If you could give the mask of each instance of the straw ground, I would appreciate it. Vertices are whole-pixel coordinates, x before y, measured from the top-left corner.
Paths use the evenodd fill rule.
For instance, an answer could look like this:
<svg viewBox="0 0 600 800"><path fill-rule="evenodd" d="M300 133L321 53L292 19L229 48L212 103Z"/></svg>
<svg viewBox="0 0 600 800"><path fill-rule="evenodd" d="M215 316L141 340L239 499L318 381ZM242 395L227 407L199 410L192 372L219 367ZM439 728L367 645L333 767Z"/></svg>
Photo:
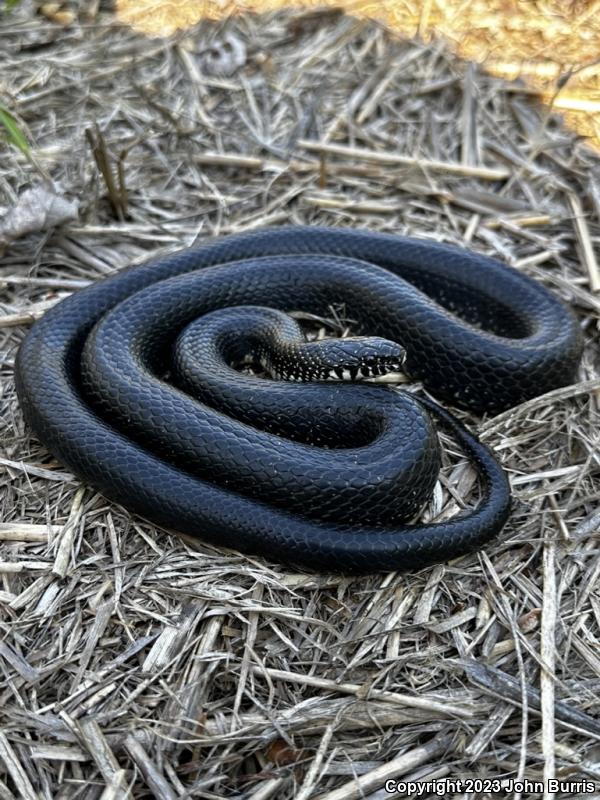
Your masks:
<svg viewBox="0 0 600 800"><path fill-rule="evenodd" d="M0 201L6 212L25 188L52 180L52 190L79 203L78 220L5 243L1 266L0 641L0 798L185 798L383 798L385 779L485 778L600 782L600 624L598 356L600 161L519 83L500 80L454 57L444 44L400 41L379 25L334 13L281 12L203 25L169 40L147 39L115 23L108 13L62 21L37 15L26 4L0 20L0 96L32 142L30 158L0 143ZM25 430L11 379L16 349L30 323L61 297L136 260L218 235L284 222L354 226L431 238L496 256L549 287L577 310L587 343L577 383L488 420L461 415L498 454L511 478L516 501L510 523L497 541L481 552L422 572L352 578L303 572L159 531L76 482ZM443 471L426 517L442 518L477 500L476 476L446 438ZM331 334L346 329L343 309L332 309ZM456 797L489 796L463 788Z"/></svg>

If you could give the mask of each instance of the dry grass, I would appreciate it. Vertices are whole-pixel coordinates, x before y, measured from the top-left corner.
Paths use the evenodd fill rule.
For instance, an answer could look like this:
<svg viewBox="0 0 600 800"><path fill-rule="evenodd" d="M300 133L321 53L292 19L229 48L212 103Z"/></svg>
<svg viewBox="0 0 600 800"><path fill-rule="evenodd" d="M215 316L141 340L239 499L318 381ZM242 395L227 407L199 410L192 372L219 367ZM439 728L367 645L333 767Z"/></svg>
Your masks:
<svg viewBox="0 0 600 800"><path fill-rule="evenodd" d="M522 77L534 95L539 94L549 106L563 111L570 126L600 147L600 61L600 0L450 0L378 0L298 0L297 5L308 9L320 6L342 9L354 16L382 21L400 35L407 37L417 35L425 40L442 37L460 57L478 62L494 75L507 78ZM116 0L117 12L122 20L148 34L163 35L188 28L206 16L219 20L232 13L271 11L289 5L285 0Z"/></svg>
<svg viewBox="0 0 600 800"><path fill-rule="evenodd" d="M452 56L444 45L397 41L378 25L333 14L316 20L293 13L241 17L219 26L203 25L172 41L147 41L100 14L93 25L82 19L67 30L23 7L18 16L0 21L0 97L20 118L34 142L34 162L81 205L79 223L21 239L6 249L1 268L0 342L2 379L0 483L0 798L14 798L141 798L383 798L385 778L504 778L600 780L599 426L597 250L599 238L600 160L535 104L524 86L491 77ZM554 290L577 309L588 341L578 383L493 419L467 419L496 451L511 476L516 502L510 523L497 542L482 552L413 575L392 574L358 578L307 574L170 535L128 515L70 477L24 429L11 381L15 351L28 323L58 298L162 247L177 248L213 235L284 222L361 225L468 246L509 262ZM473 470L454 453L447 461L429 514L451 514L474 487ZM32 164L4 147L0 152L0 202L6 209L25 186L42 180ZM232 75L208 75L205 57L225 28L246 48L245 63Z"/></svg>

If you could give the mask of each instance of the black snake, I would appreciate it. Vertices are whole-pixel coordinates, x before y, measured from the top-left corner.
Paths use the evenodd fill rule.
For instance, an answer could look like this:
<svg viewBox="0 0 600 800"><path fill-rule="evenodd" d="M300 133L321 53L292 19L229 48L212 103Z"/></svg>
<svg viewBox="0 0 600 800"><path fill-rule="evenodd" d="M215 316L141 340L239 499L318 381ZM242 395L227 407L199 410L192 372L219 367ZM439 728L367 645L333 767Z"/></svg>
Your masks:
<svg viewBox="0 0 600 800"><path fill-rule="evenodd" d="M428 399L357 380L397 368L406 354L405 370L436 397L473 411L494 413L573 380L581 353L581 336L573 313L543 287L495 260L434 242L349 229L286 227L225 237L121 271L60 302L35 324L20 347L16 365L17 390L26 420L48 449L78 476L111 498L156 523L221 545L295 564L336 571L363 572L412 568L449 558L484 544L501 529L509 513L510 495L505 474L488 450L447 412ZM441 460L431 415L451 433L477 466L484 481L477 507L439 524L408 524L430 496ZM367 338L303 344L295 322L271 308L322 315L339 302ZM251 358L289 380L269 380L234 370L231 365ZM317 382L299 383L290 379L313 377Z"/></svg>

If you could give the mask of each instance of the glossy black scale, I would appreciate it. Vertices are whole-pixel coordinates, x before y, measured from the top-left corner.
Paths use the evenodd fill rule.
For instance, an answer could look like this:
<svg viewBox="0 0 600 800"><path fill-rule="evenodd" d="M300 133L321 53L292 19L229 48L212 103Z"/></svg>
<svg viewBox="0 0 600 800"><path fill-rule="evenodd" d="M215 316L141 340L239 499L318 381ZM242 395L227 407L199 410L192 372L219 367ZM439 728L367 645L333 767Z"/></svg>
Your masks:
<svg viewBox="0 0 600 800"><path fill-rule="evenodd" d="M574 380L581 352L580 332L571 311L543 287L495 260L434 242L346 229L286 227L223 238L128 269L62 301L35 324L19 350L16 367L17 389L26 420L47 448L76 474L114 500L158 524L222 545L317 569L358 572L413 568L452 557L484 544L501 529L509 513L510 498L506 476L488 450L449 414L428 400L380 386L357 383L292 383L240 376L223 361L192 386L172 361L179 335L199 317L231 306L230 328L244 327L239 305L327 314L331 304L344 303L348 317L357 321L357 334L391 340L406 350L405 369L441 401L490 415ZM433 419L447 428L476 464L483 478L483 494L476 508L440 524L407 524L426 500L436 480L440 457Z"/></svg>

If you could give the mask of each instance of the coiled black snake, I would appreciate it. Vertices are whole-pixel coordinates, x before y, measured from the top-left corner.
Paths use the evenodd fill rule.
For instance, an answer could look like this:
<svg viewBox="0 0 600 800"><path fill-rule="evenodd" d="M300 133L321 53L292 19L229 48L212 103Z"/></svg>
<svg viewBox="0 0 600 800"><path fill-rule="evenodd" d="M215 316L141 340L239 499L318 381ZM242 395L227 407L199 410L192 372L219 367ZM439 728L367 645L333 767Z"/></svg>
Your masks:
<svg viewBox="0 0 600 800"><path fill-rule="evenodd" d="M580 332L572 313L543 287L495 260L437 243L349 229L288 227L225 237L120 272L60 302L35 324L20 347L16 367L17 390L26 420L46 447L76 474L109 497L154 522L217 544L296 564L337 571L368 572L415 567L450 558L483 544L500 530L509 514L510 496L505 474L488 450L453 417L431 401L386 387L354 382L358 378L396 368L406 352L406 370L436 396L457 406L494 413L573 380L581 352ZM483 476L483 494L476 508L438 524L407 524L427 499L435 484L440 458L430 411L456 438ZM300 347L300 367L289 366L284 349L295 350L297 333L291 319L256 306L323 314L340 302L361 333L385 338L324 345L324 353ZM243 360L251 350L262 364L293 379L313 366L314 384L269 380L233 371L230 362ZM265 343L274 334L274 352Z"/></svg>

